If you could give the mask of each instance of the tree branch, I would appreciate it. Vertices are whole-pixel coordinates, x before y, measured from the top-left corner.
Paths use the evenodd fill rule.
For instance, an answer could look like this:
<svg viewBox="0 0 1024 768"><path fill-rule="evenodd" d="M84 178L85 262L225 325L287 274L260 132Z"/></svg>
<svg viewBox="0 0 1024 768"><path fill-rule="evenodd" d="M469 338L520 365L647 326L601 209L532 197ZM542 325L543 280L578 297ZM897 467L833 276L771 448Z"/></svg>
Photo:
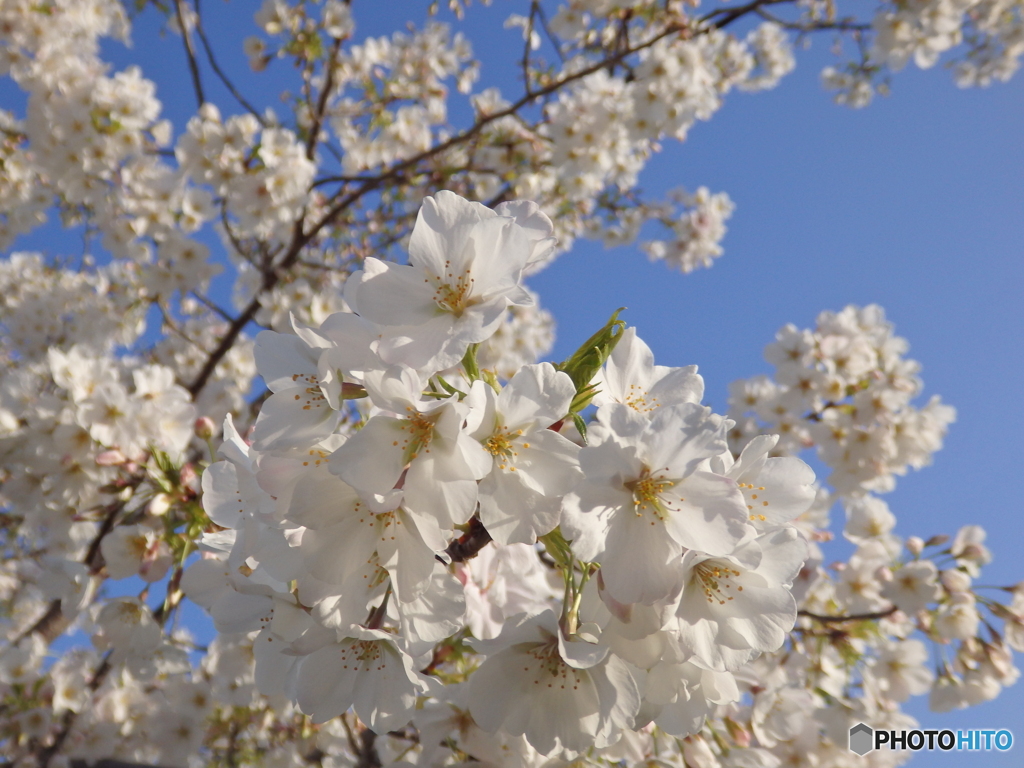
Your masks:
<svg viewBox="0 0 1024 768"><path fill-rule="evenodd" d="M747 14L753 12L764 6L792 2L792 0L754 0L744 5L717 9L699 18L700 23L710 22L715 19L711 24L712 27L721 29Z"/></svg>
<svg viewBox="0 0 1024 768"><path fill-rule="evenodd" d="M895 605L885 610L860 614L855 614L843 616L831 616L818 614L803 610L799 610L797 614L799 616L810 618L823 623L841 623L853 621L875 620L889 617L899 609Z"/></svg>
<svg viewBox="0 0 1024 768"><path fill-rule="evenodd" d="M672 24L640 43L624 47L612 55L526 94L506 108L484 116L469 128L430 148L399 162L378 176L365 178L355 189L337 199L309 230L305 230L301 219L295 223L294 236L286 254L273 269L265 273L262 288L239 317L233 322L188 389L194 398L204 387L216 366L232 347L243 329L258 313L262 293L271 290L280 280L283 273L294 265L302 249L324 228L330 224L345 210L367 195L425 161L473 139L492 123L506 117L513 116L526 106L606 67L615 65L627 57L652 46L660 40L675 34L685 33L692 28L686 23ZM719 28L763 5L792 1L788 0L756 0L752 3L732 9L722 9L706 16L704 21L724 12L724 17L710 25Z"/></svg>
<svg viewBox="0 0 1024 768"><path fill-rule="evenodd" d="M206 101L194 49L191 38L190 29L183 10L183 0L176 0L175 6L177 19L181 32L186 52L198 108L203 106Z"/></svg>
<svg viewBox="0 0 1024 768"><path fill-rule="evenodd" d="M313 160L318 139L324 116L326 112L327 103L334 84L334 67L342 43L342 39L334 39L327 63L324 83L318 100L307 140L307 148L306 155L308 160Z"/></svg>
<svg viewBox="0 0 1024 768"><path fill-rule="evenodd" d="M486 545L492 541L491 536L478 517L474 516L469 522L468 530L461 536L450 543L445 551L451 562L460 563L475 557Z"/></svg>
<svg viewBox="0 0 1024 768"><path fill-rule="evenodd" d="M244 98L220 67L215 57L210 43L202 26L198 0L196 4L196 21L195 28L206 55L211 68L231 95L238 101L240 105L255 117L262 127L266 127L266 122L262 116L251 103Z"/></svg>

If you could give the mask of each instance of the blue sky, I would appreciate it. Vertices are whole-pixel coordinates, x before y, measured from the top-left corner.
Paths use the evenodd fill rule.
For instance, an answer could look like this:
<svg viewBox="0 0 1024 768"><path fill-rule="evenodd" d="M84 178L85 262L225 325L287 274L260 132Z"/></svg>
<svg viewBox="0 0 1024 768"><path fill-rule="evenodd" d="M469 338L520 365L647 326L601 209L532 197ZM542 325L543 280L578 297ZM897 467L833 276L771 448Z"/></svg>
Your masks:
<svg viewBox="0 0 1024 768"><path fill-rule="evenodd" d="M728 382L770 370L761 353L783 323L811 326L818 312L851 304L880 303L921 364L926 398L935 392L960 412L933 466L900 479L897 490L885 497L899 519L899 535L953 533L966 522L985 525L995 560L984 572L983 584L1010 584L1024 579L1024 485L1018 454L1008 445L1024 437L1024 258L1024 77L983 90L959 90L942 66L923 72L909 67L894 78L893 94L858 112L834 105L819 84L818 72L832 60L828 38L817 38L809 50L798 51L798 68L773 91L753 95L733 93L709 123L695 125L686 144L669 143L641 179L650 197L676 186L726 191L737 205L724 241L725 255L710 269L683 276L650 262L634 247L612 249L583 241L530 283L560 324L554 359L565 356L619 305L664 365L698 364L706 382L706 402L723 412ZM158 85L158 95L179 132L195 107L178 36L156 37L152 14L138 25L132 50L108 43L103 52L119 68L137 62ZM281 87L294 82L290 66L279 61L255 87L240 51L240 40L254 31L250 16L260 3L236 0L229 4L204 2L223 63L255 103L272 105ZM484 65L480 86L494 84L514 95L519 33L501 29L501 17L516 7L501 1L490 9L471 8L468 32ZM989 704L945 716L928 712L924 701L906 708L929 728L1008 727L1024 740L1024 683ZM424 3L356 2L357 35L386 33L396 27L394 19L420 16ZM44 231L17 244L56 251L80 247ZM1019 766L1021 745L1006 755L973 755L972 765ZM959 764L953 754L919 755L912 764L926 768ZM207 87L227 115L236 110L208 76Z"/></svg>

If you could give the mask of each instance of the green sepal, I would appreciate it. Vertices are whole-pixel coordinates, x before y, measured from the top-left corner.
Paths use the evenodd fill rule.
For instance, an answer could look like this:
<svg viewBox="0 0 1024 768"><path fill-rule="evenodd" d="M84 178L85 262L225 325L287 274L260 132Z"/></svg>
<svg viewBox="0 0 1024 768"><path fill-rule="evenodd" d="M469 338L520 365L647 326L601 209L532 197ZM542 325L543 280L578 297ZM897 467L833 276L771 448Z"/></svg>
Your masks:
<svg viewBox="0 0 1024 768"><path fill-rule="evenodd" d="M594 377L607 360L621 337L626 325L625 321L618 320L618 314L626 308L622 307L615 311L605 325L580 346L574 354L565 361L555 366L557 370L567 373L573 382L577 394L572 403L570 413L575 414L586 408L598 390L590 384Z"/></svg>
<svg viewBox="0 0 1024 768"><path fill-rule="evenodd" d="M576 427L583 441L584 445L588 445L587 430L586 422L579 413L572 413L571 416Z"/></svg>
<svg viewBox="0 0 1024 768"><path fill-rule="evenodd" d="M560 530L560 527L556 527L551 531L543 536L538 537L538 541L543 544L547 552L555 563L564 568L572 567L573 557L569 542L565 539Z"/></svg>
<svg viewBox="0 0 1024 768"><path fill-rule="evenodd" d="M461 362L461 364L466 374L467 378L471 383L482 378L482 376L477 361L476 356L479 345L478 343L470 344Z"/></svg>
<svg viewBox="0 0 1024 768"><path fill-rule="evenodd" d="M481 378L496 392L500 393L501 387L496 372L489 369L483 369L481 372Z"/></svg>
<svg viewBox="0 0 1024 768"><path fill-rule="evenodd" d="M447 392L449 396L456 395L461 399L466 397L466 393L456 388L445 380L441 375L437 375L435 377L442 388Z"/></svg>

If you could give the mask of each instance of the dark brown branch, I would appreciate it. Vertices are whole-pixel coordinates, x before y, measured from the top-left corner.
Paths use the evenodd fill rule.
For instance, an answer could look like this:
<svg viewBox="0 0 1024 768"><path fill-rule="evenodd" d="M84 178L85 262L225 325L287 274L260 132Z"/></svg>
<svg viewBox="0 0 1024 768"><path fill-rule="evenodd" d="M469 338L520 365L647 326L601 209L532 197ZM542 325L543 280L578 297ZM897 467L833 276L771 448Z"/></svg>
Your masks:
<svg viewBox="0 0 1024 768"><path fill-rule="evenodd" d="M672 24L641 43L623 48L614 54L525 95L505 109L486 115L469 128L432 147L402 161L376 177L368 177L355 189L335 200L319 221L315 222L308 231L304 230L302 219L296 222L294 235L286 254L275 267L265 273L262 287L243 313L233 322L188 389L194 398L204 387L216 366L232 347L243 329L256 315L260 307L260 295L276 286L284 272L294 265L302 249L324 228L333 222L342 212L367 195L421 163L464 143L481 133L488 125L505 117L513 116L526 106L602 69L613 65L671 35L688 33L690 27L684 23ZM720 28L763 5L786 2L791 0L757 0L739 8L718 10L704 19L708 20L721 12L725 15L708 26Z"/></svg>
<svg viewBox="0 0 1024 768"><path fill-rule="evenodd" d="M711 27L722 29L746 14L753 12L764 6L790 2L793 0L754 0L744 5L717 9L699 18L700 23L709 22Z"/></svg>
<svg viewBox="0 0 1024 768"><path fill-rule="evenodd" d="M194 399L204 387L216 366L232 347L243 329L255 316L261 306L258 295L250 303L244 312L233 321L213 352L209 355L203 367L193 382L187 388ZM277 272L272 272L265 276L263 290L270 290L278 281Z"/></svg>
<svg viewBox="0 0 1024 768"><path fill-rule="evenodd" d="M187 57L194 90L197 100L197 106L201 108L206 101L190 32L182 7L184 0L176 0L175 4L177 20L180 28Z"/></svg>
<svg viewBox="0 0 1024 768"><path fill-rule="evenodd" d="M865 23L858 23L848 19L833 21L821 21L799 22L788 21L775 16L761 8L756 8L755 13L762 18L776 24L785 29L805 33L830 30L866 32L872 30L872 25Z"/></svg>
<svg viewBox="0 0 1024 768"><path fill-rule="evenodd" d="M54 599L49 604L43 615L30 626L21 632L10 641L10 647L16 647L22 640L31 635L39 633L49 642L59 634L54 628L60 626L62 615L60 599Z"/></svg>
<svg viewBox="0 0 1024 768"><path fill-rule="evenodd" d="M46 768L53 757L57 755L65 742L74 724L77 713L69 709L62 718L60 729L56 735L52 744L42 750L38 757L38 768ZM94 693L100 686L111 668L110 659L110 653L108 652L89 680L88 687L89 691Z"/></svg>
<svg viewBox="0 0 1024 768"><path fill-rule="evenodd" d="M47 642L51 642L66 628L67 622L63 617L61 599L54 599L49 604L46 611L35 622L12 639L8 647L15 647L25 638L35 634L40 634ZM116 502L107 506L107 512L99 529L90 544L83 561L94 573L98 570L97 563L99 557L101 540L112 530L118 512L123 508L123 503Z"/></svg>
<svg viewBox="0 0 1024 768"><path fill-rule="evenodd" d="M220 67L213 53L212 47L202 26L198 0L196 4L196 21L195 28L206 55L211 68L231 95L238 101L240 105L255 117L262 127L266 127L266 122L262 116L251 103L244 98Z"/></svg>
<svg viewBox="0 0 1024 768"><path fill-rule="evenodd" d="M887 609L882 611L842 616L830 616L818 614L803 610L798 611L798 616L810 618L823 623L841 623L853 621L859 621L874 620L886 618L894 614L899 609L894 605Z"/></svg>
<svg viewBox="0 0 1024 768"><path fill-rule="evenodd" d="M357 758L356 768L381 768L382 764L381 760L375 746L377 734L368 728L364 728L360 735L360 746Z"/></svg>
<svg viewBox="0 0 1024 768"><path fill-rule="evenodd" d="M334 39L326 67L324 83L318 101L307 141L307 148L306 155L308 160L313 160L320 131L326 111L327 103L334 85L334 68L342 42L340 39Z"/></svg>
<svg viewBox="0 0 1024 768"><path fill-rule="evenodd" d="M99 557L101 541L114 527L114 522L118 513L123 509L124 502L116 502L108 505L106 514L99 530L91 543L83 562L94 572L98 571L97 562Z"/></svg>
<svg viewBox="0 0 1024 768"><path fill-rule="evenodd" d="M474 557L492 540L491 536L479 519L475 516L470 520L468 530L461 536L450 543L445 551L451 562L461 563Z"/></svg>

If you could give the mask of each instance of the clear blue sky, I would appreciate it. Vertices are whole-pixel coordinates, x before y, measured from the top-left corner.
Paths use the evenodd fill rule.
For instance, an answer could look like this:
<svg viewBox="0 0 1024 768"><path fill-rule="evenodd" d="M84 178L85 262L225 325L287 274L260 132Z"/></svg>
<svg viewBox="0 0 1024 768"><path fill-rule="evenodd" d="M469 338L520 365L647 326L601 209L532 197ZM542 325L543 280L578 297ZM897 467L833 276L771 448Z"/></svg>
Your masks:
<svg viewBox="0 0 1024 768"><path fill-rule="evenodd" d="M896 492L885 497L898 517L899 535L953 533L964 523L984 525L995 559L982 576L985 584L1009 584L1024 579L1024 474L1010 444L1024 437L1024 141L1024 76L985 90L958 90L942 66L923 72L909 67L894 79L893 94L858 112L834 105L818 83L818 72L831 60L828 38L817 38L810 50L798 52L798 68L773 91L753 95L733 93L709 123L696 125L685 145L668 142L641 182L651 197L678 185L727 192L737 205L724 242L725 254L712 269L683 276L651 263L634 247L610 250L584 241L531 282L560 325L554 359L564 356L620 306L663 365L698 364L706 382L706 402L723 412L728 382L770 370L761 353L783 323L811 326L818 311L852 304L880 303L923 367L925 398L936 392L960 414L933 466L900 479ZM178 36L156 38L152 14L137 27L134 50L108 43L104 52L119 68L135 62L158 84L158 94L179 133L195 106ZM501 18L517 6L500 1L490 9L471 7L468 31L483 66L480 86L494 84L515 95L519 34L501 29ZM1024 740L1024 684L1019 684L992 703L949 715L930 714L923 700L907 707L927 728L1008 727ZM254 32L251 17L258 1L204 2L209 32L220 39L221 63L244 83L249 76L239 41ZM405 18L420 18L425 3L404 0L384 3L356 1L357 36L387 33ZM276 93L293 81L290 66L279 61L258 87L242 88L257 105L275 105ZM1023 743L1006 755L975 753L971 766L1020 766ZM911 764L922 767L963 765L963 757L920 754ZM207 88L228 115L233 103L208 77ZM43 248L54 239L36 234L18 245Z"/></svg>

